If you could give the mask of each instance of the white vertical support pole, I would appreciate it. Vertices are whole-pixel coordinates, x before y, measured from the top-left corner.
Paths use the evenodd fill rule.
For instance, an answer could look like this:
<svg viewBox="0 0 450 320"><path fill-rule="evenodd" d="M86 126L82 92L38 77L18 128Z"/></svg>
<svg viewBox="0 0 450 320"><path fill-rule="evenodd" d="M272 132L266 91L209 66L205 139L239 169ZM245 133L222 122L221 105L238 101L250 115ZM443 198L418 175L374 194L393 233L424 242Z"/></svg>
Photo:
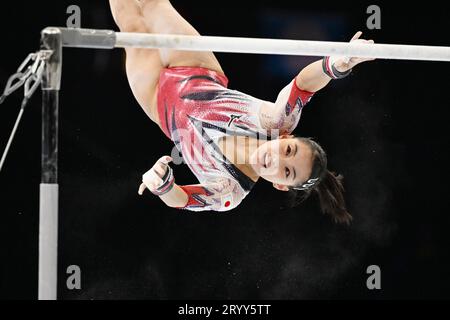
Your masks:
<svg viewBox="0 0 450 320"><path fill-rule="evenodd" d="M58 184L40 184L40 209L39 232L39 300L57 300L57 261L58 239Z"/></svg>
<svg viewBox="0 0 450 320"><path fill-rule="evenodd" d="M58 199L59 195L58 178L58 124L59 94L61 77L62 61L62 38L60 29L56 28L48 28L42 31L41 44L41 49L52 51L51 56L47 59L44 73L42 81L42 153L41 157L42 165L40 192L39 247L39 273L38 296L39 300L57 300L57 277L58 265L57 261L58 241Z"/></svg>

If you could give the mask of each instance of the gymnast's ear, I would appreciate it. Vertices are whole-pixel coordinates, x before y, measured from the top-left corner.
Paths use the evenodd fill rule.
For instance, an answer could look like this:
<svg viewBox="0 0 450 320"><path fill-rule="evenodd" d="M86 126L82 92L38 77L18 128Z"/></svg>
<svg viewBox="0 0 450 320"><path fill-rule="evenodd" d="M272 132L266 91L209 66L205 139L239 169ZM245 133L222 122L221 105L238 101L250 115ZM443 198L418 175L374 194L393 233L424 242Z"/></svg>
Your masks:
<svg viewBox="0 0 450 320"><path fill-rule="evenodd" d="M285 192L289 191L289 187L285 185L277 184L273 183L273 187L278 190L281 191Z"/></svg>

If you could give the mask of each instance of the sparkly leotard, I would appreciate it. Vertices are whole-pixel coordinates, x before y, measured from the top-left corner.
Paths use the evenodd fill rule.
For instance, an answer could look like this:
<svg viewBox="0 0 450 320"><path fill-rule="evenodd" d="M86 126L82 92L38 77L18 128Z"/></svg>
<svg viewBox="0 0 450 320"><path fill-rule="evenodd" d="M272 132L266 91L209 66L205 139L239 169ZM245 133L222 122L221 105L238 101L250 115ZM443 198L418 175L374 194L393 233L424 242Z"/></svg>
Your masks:
<svg viewBox="0 0 450 320"><path fill-rule="evenodd" d="M238 91L227 88L228 80L225 75L204 68L182 67L164 68L160 75L158 94L158 112L162 128L167 137L173 141L184 160L199 181L200 185L180 186L190 197L185 209L199 211L205 210L226 211L237 207L254 186L254 182L242 172L223 155L218 145L220 139L229 136L249 136L259 139L270 139L270 131L277 128L281 134L292 132L299 120L303 106L310 100L313 94L299 89L293 81L283 90L275 104L258 99ZM262 124L260 120L261 108L273 108L277 119L269 124Z"/></svg>

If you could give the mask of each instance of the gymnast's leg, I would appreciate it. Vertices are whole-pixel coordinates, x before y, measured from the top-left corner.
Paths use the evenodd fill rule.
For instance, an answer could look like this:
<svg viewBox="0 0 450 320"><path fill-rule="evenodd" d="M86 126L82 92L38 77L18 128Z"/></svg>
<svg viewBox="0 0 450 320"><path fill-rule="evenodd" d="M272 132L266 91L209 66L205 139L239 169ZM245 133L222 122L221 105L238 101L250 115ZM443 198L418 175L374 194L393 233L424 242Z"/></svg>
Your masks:
<svg viewBox="0 0 450 320"><path fill-rule="evenodd" d="M157 110L157 90L161 68L178 66L197 67L202 67L223 73L221 66L212 52L195 52L183 51L127 48L126 70L129 83L135 97L147 115L160 126ZM168 0L110 0L110 5L113 17L121 32L156 33L169 34L200 35L197 31L176 11Z"/></svg>
<svg viewBox="0 0 450 320"><path fill-rule="evenodd" d="M146 114L155 122L159 125L159 120L156 111L156 94L159 78L159 74L163 67L158 50L130 48L126 48L126 71L129 84L136 99ZM147 33L148 31L144 21L140 5L137 0L110 0L111 11L114 19L121 32L128 32Z"/></svg>
<svg viewBox="0 0 450 320"><path fill-rule="evenodd" d="M174 34L200 36L199 32L187 21L180 15L172 5L169 0L139 0L141 7L145 23L149 33L168 34ZM201 67L224 73L218 61L212 52L184 51L180 51L165 49L161 49L161 60L165 67L185 66L197 67Z"/></svg>

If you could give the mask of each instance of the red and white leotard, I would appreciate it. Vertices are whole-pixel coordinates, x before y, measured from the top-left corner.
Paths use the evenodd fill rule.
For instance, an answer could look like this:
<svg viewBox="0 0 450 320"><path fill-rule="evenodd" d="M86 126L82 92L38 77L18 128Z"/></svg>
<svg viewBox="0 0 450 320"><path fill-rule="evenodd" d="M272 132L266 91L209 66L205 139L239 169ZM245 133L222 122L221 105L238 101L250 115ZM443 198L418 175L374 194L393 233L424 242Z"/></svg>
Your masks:
<svg viewBox="0 0 450 320"><path fill-rule="evenodd" d="M238 91L227 88L228 80L225 75L204 68L184 67L164 68L160 75L158 94L158 112L162 128L167 137L173 141L184 160L199 181L200 185L180 186L190 197L185 209L196 211L208 210L219 211L226 211L237 207L253 187L254 182L229 161L222 153L218 145L220 139L229 136L250 136L260 139L270 139L269 134L276 128L280 134L291 133L298 123L303 106L308 103L313 94L299 89L293 81L281 91L276 103L261 100ZM270 121L260 120L262 110L265 114L270 113Z"/></svg>

